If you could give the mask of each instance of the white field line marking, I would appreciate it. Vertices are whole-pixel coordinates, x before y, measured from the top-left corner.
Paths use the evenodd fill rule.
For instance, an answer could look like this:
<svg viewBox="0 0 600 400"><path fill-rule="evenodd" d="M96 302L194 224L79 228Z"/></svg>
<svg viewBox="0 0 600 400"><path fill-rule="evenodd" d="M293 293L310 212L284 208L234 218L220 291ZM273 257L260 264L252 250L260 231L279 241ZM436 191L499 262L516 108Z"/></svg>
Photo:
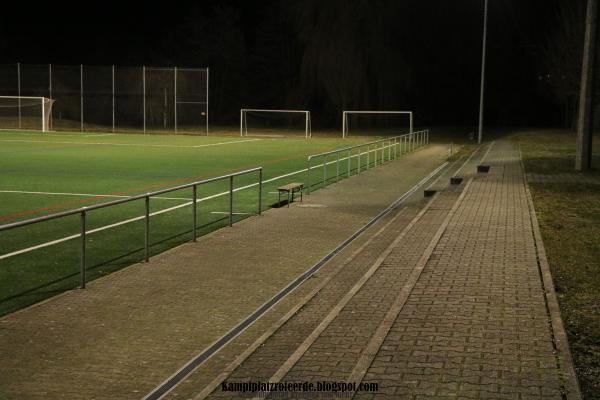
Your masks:
<svg viewBox="0 0 600 400"><path fill-rule="evenodd" d="M179 145L157 144L122 143L98 142L87 142L83 141L79 142L65 141L32 140L18 139L0 139L0 142L10 142L33 143L65 144L88 145L120 146L147 147L183 148L197 148L208 147L232 144L247 142L258 141L264 139L251 139L223 142L195 145Z"/></svg>
<svg viewBox="0 0 600 400"><path fill-rule="evenodd" d="M52 241L44 243L24 249L0 255L0 260L9 258L21 254L60 243L80 237L80 234L76 234ZM139 216L91 230L86 231L86 235L98 232L137 221L143 220L146 216ZM164 209L150 214L150 216L158 215L191 205L191 201ZM286 174L266 180L263 180L263 184L267 183L307 171L307 167L300 170ZM199 199L197 199L197 203L220 197L229 194L229 190ZM237 188L232 191L235 192L258 186L258 183L254 183ZM312 167L315 168L322 167L323 163ZM337 162L336 160L325 164L328 165ZM358 157L358 155L353 155L349 158ZM340 161L348 159L346 158L340 158ZM378 150L370 150L374 152Z"/></svg>
<svg viewBox="0 0 600 400"><path fill-rule="evenodd" d="M54 192L26 191L7 190L0 190L0 193L28 194L48 195L67 196L92 197L115 198L128 198L133 196L119 195L100 194L78 193ZM170 197L156 196L152 196L151 199L177 200L187 201L191 201L191 198Z"/></svg>
<svg viewBox="0 0 600 400"><path fill-rule="evenodd" d="M44 136L67 137L96 137L113 136L117 135L116 133L94 134L70 133L56 134L58 133L43 133L21 132L17 131L5 130L0 129L0 134L11 135L15 135Z"/></svg>

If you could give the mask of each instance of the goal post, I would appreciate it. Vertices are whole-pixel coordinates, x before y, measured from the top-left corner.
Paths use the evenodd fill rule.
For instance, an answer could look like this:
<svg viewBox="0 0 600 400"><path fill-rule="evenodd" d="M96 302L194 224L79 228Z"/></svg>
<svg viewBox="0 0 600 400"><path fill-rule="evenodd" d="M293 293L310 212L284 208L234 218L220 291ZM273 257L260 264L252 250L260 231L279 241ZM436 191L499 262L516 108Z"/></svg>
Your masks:
<svg viewBox="0 0 600 400"><path fill-rule="evenodd" d="M271 113L280 115L284 114L299 115L304 115L304 135L306 139L312 138L311 125L311 118L310 111L306 110L298 110L276 109L254 109L246 108L240 110L240 136L248 136L248 127L247 116L249 113L256 114L271 114Z"/></svg>
<svg viewBox="0 0 600 400"><path fill-rule="evenodd" d="M19 96L0 96L0 129L35 130L40 130L46 132L50 130L50 126L52 114L52 107L55 100L45 97Z"/></svg>
<svg viewBox="0 0 600 400"><path fill-rule="evenodd" d="M371 115L407 115L409 119L409 133L413 133L413 111L393 111L395 110L387 111L372 111L354 110L349 111L343 111L343 115L342 128L343 138L346 138L349 130L348 117L350 115L366 114Z"/></svg>

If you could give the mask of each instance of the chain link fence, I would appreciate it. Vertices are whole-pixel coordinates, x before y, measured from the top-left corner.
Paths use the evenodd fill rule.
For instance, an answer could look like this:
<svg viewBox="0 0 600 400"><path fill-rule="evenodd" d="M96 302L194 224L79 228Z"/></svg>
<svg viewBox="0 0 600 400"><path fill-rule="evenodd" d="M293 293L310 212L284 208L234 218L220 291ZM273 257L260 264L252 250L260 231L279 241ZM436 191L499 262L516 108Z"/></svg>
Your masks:
<svg viewBox="0 0 600 400"><path fill-rule="evenodd" d="M0 64L0 96L33 97L45 97L55 101L50 113L49 126L50 130L129 132L155 132L208 133L209 81L209 69L205 68L96 66L78 65L80 66L16 64ZM24 102L17 102L15 106L7 107L0 120L0 128L14 128L31 129L29 124L23 125L22 120Z"/></svg>

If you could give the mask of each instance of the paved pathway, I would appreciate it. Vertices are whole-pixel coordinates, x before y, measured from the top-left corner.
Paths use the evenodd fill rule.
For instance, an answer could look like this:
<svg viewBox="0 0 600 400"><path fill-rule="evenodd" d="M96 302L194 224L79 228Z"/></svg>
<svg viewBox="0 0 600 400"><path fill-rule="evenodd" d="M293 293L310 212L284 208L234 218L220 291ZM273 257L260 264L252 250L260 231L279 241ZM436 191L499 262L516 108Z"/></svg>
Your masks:
<svg viewBox="0 0 600 400"><path fill-rule="evenodd" d="M308 297L295 314L239 357L209 385L204 387L194 398L238 398L240 393L221 390L221 383L252 381L274 382L335 381L374 383L379 384L378 391L349 393L360 399L440 399L444 398L495 399L576 399L580 397L546 262L517 147L511 142L498 142L486 155L486 161L491 167L489 174L471 174L465 169L466 181L437 194L421 211L405 209L382 231L381 235L348 260L346 266L319 290ZM171 398L188 397L172 393Z"/></svg>

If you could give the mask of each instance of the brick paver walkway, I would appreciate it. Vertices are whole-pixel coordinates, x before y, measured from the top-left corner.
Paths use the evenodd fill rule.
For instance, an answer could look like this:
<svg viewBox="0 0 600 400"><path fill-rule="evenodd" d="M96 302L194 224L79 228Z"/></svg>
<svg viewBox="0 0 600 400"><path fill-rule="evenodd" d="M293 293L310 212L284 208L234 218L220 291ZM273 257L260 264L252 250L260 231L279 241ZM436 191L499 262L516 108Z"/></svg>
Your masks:
<svg viewBox="0 0 600 400"><path fill-rule="evenodd" d="M439 192L426 207L418 212L407 209L382 235L396 237L384 250L376 240L348 261L347 268L333 278L291 318L245 358L240 359L194 398L237 398L241 393L222 391L219 382L263 381L267 382L340 381L379 383L378 392L354 392L354 398L424 399L428 398L511 399L580 399L568 350L556 306L540 239L535 232L537 227L531 206L518 149L512 142L498 142L485 157L492 170L487 174L471 174L463 184Z"/></svg>

